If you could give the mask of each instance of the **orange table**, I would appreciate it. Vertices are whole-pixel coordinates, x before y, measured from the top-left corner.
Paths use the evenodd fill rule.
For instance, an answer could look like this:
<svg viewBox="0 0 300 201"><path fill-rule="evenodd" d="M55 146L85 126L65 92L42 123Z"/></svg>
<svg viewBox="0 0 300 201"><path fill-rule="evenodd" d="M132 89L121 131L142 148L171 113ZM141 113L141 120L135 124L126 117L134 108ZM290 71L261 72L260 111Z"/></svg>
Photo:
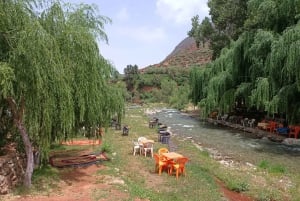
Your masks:
<svg viewBox="0 0 300 201"><path fill-rule="evenodd" d="M175 160L179 158L183 158L183 155L180 154L175 152L169 152L167 153L162 153L162 155L168 159L173 160Z"/></svg>

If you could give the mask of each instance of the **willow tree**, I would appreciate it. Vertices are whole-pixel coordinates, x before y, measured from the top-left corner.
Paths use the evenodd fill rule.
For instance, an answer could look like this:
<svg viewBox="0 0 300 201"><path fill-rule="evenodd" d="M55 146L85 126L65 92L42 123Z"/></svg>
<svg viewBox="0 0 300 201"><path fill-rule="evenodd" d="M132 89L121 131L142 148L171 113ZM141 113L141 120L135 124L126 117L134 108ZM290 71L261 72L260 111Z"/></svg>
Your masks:
<svg viewBox="0 0 300 201"><path fill-rule="evenodd" d="M207 96L207 87L209 80L211 77L211 69L212 69L210 64L207 64L206 66L202 68L195 67L194 66L190 72L189 87L190 85L190 95L189 95L191 100L194 105L198 105L199 102Z"/></svg>
<svg viewBox="0 0 300 201"><path fill-rule="evenodd" d="M246 103L247 107L256 107L257 109L267 111L270 115L279 114L284 114L289 121L293 123L299 123L300 113L299 104L300 106L300 67L300 39L300 26L299 22L300 16L300 0L261 0L235 1L240 7L228 8L232 5L232 1L214 0L210 0L209 3L211 18L217 29L231 32L232 27L238 25L239 30L245 31L230 38L235 39L228 48L222 50L221 55L210 64L207 67L210 73L206 79L205 86L202 86L204 78L203 73L193 73L191 79L191 89L193 102L200 102L205 111L209 112L213 109L219 109L222 111L230 110L229 104L231 104L233 100L242 98ZM242 9L242 20L235 21L236 12L229 13L237 9ZM208 91L204 95L203 91ZM228 29L223 30L229 25Z"/></svg>
<svg viewBox="0 0 300 201"><path fill-rule="evenodd" d="M109 18L97 14L97 7L82 4L78 6L72 6L65 7L57 0L48 7L39 8L42 14L37 14L26 1L0 1L0 27L1 43L5 45L1 53L0 76L9 75L0 87L1 93L1 99L6 99L10 105L10 110L13 115L14 121L22 137L27 159L27 166L24 181L25 186L30 187L33 168L33 148L41 153L42 159L47 160L51 142L71 137L77 125L82 123L88 126L95 125L107 125L112 115L117 113L121 116L124 106L124 102L120 93L106 82L110 79L111 65L99 54L98 39L108 40L104 30L104 25L110 22ZM113 89L117 93L110 93Z"/></svg>
<svg viewBox="0 0 300 201"><path fill-rule="evenodd" d="M270 103L270 111L277 113L283 113L287 114L287 118L293 123L297 123L300 116L300 111L297 106L299 106L300 102L300 72L299 68L300 62L300 53L299 49L300 41L300 25L299 23L286 29L281 36L280 36L272 43L272 47L270 53L270 61L266 67L270 73L269 79L271 84L274 89L274 99ZM296 106L295 108L291 107L291 105Z"/></svg>

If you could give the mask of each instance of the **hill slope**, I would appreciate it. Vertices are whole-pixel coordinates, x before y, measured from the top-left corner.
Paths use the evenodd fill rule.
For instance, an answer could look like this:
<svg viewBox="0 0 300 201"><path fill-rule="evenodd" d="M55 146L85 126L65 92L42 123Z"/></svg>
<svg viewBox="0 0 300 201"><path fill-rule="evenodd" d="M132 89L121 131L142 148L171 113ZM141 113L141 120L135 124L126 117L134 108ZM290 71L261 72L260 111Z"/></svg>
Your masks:
<svg viewBox="0 0 300 201"><path fill-rule="evenodd" d="M187 37L177 45L173 51L161 62L157 64L151 65L140 70L143 71L147 71L148 68L173 67L182 67L184 68L194 66L199 66L207 63L211 61L212 51L208 48L208 44L205 44L205 46L201 46L197 48L195 40L191 37Z"/></svg>

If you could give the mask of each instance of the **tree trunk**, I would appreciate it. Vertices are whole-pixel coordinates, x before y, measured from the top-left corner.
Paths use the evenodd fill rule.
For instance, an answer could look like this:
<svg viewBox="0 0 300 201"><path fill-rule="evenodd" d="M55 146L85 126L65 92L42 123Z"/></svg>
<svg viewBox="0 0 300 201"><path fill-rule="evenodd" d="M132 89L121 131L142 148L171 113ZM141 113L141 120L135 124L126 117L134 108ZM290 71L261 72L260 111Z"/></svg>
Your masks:
<svg viewBox="0 0 300 201"><path fill-rule="evenodd" d="M34 163L33 152L32 146L28 135L26 131L26 129L21 121L16 121L15 119L16 126L17 126L22 137L23 143L24 143L27 160L26 173L25 171L24 179L23 184L24 182L25 187L30 188L31 186L31 180L34 167Z"/></svg>
<svg viewBox="0 0 300 201"><path fill-rule="evenodd" d="M23 120L23 116L25 105L25 101L23 96L21 99L21 103L18 109L17 105L12 97L8 97L7 100L10 106L12 114L13 114L13 119L15 124L19 130L21 136L25 147L25 151L27 159L27 165L24 180L23 182L25 187L30 188L31 186L31 180L34 167L34 164L33 151L29 136L24 125Z"/></svg>

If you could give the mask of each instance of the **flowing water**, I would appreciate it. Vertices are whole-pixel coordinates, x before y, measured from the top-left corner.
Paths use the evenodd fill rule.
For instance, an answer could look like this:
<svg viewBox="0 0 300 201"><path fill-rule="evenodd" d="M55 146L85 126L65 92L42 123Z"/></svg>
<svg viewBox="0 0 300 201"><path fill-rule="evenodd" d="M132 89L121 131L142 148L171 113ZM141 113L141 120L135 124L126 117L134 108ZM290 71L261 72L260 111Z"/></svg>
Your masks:
<svg viewBox="0 0 300 201"><path fill-rule="evenodd" d="M149 115L150 117L157 117L160 123L167 125L171 129L172 133L186 138L187 137L192 138L197 143L202 145L207 148L215 149L229 157L233 158L238 161L251 163L256 165L260 162L264 160L271 162L273 164L277 164L286 167L291 171L299 171L300 163L300 145L286 145L281 143L273 142L266 138L258 139L252 138L248 133L224 127L213 125L209 123L202 122L185 114L173 109L162 109L155 113Z"/></svg>

